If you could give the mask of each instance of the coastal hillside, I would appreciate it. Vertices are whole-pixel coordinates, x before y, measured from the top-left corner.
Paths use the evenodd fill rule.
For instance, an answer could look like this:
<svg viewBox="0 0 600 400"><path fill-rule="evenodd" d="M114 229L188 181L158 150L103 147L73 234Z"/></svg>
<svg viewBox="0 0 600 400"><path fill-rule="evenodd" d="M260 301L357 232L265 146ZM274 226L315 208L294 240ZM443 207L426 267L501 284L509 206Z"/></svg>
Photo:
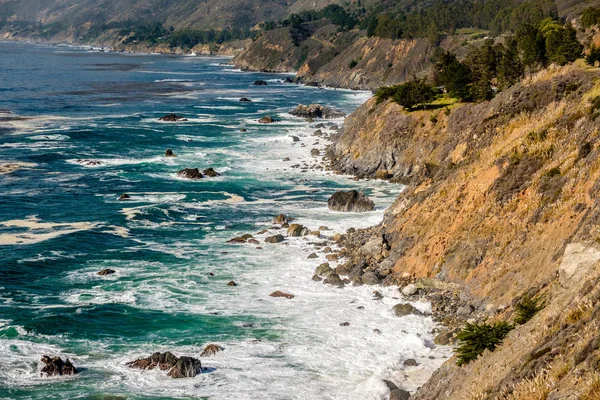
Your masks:
<svg viewBox="0 0 600 400"><path fill-rule="evenodd" d="M336 170L368 178L382 177L408 186L387 212L381 225L358 239L347 238L355 244L353 263L365 263L392 284L414 283L437 303L438 317L450 326L446 341L465 320L511 321L515 318L515 307L524 296L543 298L545 307L531 321L515 328L495 353L487 353L465 367L458 367L453 357L416 393L416 399L508 399L583 398L587 392L597 394L600 353L595 332L599 302L597 282L600 278L598 236L598 191L600 184L599 119L600 69L579 63L542 70L486 102L450 105L438 109L407 112L391 100L378 104L374 97L347 119L342 132L329 152ZM370 241L383 239L389 246L389 257L364 258ZM557 397L524 397L516 394L528 391ZM453 288L441 296L439 288Z"/></svg>

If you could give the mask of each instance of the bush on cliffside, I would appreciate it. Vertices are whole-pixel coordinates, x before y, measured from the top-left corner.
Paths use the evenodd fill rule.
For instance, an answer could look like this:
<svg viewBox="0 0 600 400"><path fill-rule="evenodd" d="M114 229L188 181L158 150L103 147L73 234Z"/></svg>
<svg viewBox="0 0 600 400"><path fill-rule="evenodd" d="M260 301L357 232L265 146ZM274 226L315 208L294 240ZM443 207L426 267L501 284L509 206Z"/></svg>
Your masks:
<svg viewBox="0 0 600 400"><path fill-rule="evenodd" d="M436 91L434 87L427 83L425 79L414 79L403 84L381 87L376 91L375 95L377 99L377 103L380 103L386 100L391 99L398 104L401 105L410 111L420 108L426 107L426 105L434 100L436 95Z"/></svg>
<svg viewBox="0 0 600 400"><path fill-rule="evenodd" d="M516 306L515 309L516 316L514 320L516 324L524 324L527 322L544 307L544 303L542 298L538 297L534 298L526 294Z"/></svg>
<svg viewBox="0 0 600 400"><path fill-rule="evenodd" d="M474 360L486 350L493 351L501 344L506 336L515 327L503 321L492 324L485 323L466 323L465 327L457 334L457 338L460 344L455 350L457 354L457 365L461 366Z"/></svg>

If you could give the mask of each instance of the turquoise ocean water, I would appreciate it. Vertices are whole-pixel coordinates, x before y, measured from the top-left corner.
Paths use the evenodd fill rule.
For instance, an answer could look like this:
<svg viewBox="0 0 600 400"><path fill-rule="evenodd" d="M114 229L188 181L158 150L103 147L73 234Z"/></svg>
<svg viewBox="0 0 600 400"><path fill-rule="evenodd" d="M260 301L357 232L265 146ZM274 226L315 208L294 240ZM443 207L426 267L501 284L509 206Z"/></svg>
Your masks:
<svg viewBox="0 0 600 400"><path fill-rule="evenodd" d="M311 135L318 121L311 124L286 113L300 103L321 103L350 112L369 97L369 93L313 88L283 83L284 75L242 72L226 64L229 59L100 53L64 47L0 43L0 164L12 164L11 172L0 173L0 398L52 399L57 398L101 399L110 396L137 399L196 398L225 399L381 399L388 394L381 378L391 378L413 389L441 359L431 344L432 320L413 316L397 319L389 312L400 296L396 289L383 288L384 301L372 301L372 287L336 289L311 280L313 269L325 259L307 260L317 239L291 238L282 244L234 245L225 243L230 237L269 228L272 216L283 212L314 229L323 224L334 229L326 234L377 224L401 188L384 182L358 182L318 170L291 169L292 164L316 164L319 160L310 156L310 148L324 148L325 142ZM161 350L197 357L207 343L220 343L226 350L202 363L212 371L192 379L173 380L160 371L130 371L123 363ZM376 211L362 214L329 213L325 201L336 189L361 188L377 202ZM70 378L41 378L39 358L44 354L69 357L82 373ZM215 168L223 176L194 181L177 178L176 171L185 168ZM156 120L168 112L188 117L188 122L163 123ZM408 357L421 359L422 367L402 372L402 361ZM267 296L276 289L296 294L292 301ZM255 122L264 115L276 116L283 121L266 126ZM118 272L102 278L95 273L107 267ZM255 79L266 79L269 86L253 86ZM131 201L116 201L122 192L131 195ZM163 157L169 147L178 157ZM250 103L239 103L240 96L254 100ZM233 278L239 286L226 286Z"/></svg>

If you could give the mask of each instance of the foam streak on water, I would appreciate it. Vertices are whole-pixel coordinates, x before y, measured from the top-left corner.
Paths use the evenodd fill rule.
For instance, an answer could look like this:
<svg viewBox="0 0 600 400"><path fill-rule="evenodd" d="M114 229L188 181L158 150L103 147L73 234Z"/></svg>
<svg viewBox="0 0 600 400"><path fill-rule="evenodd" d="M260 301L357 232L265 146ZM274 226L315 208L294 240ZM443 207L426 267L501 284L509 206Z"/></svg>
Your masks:
<svg viewBox="0 0 600 400"><path fill-rule="evenodd" d="M321 159L310 156L310 149L325 150L326 140L312 135L319 121L310 124L286 113L300 103L322 103L350 112L370 95L364 92L311 88L282 83L281 76L237 71L213 58L114 54L0 43L0 80L7 88L0 100L0 109L24 117L0 123L0 355L0 398L87 398L108 393L133 398L288 399L383 399L389 394L382 380L387 378L414 391L449 352L432 344L432 319L414 316L395 318L390 309L403 299L396 288L380 288L384 300L373 300L373 287L333 288L311 279L315 267L326 259L307 259L315 244L347 229L376 225L402 188L383 182L359 182L315 169ZM211 371L192 379L173 380L160 371L134 371L124 363L160 350L197 357L207 343L220 343L226 350L202 362ZM322 238L291 238L277 245L263 243L271 218L282 212L313 229L326 224ZM362 214L331 213L325 201L337 189L361 188L376 201L376 211ZM83 371L73 378L41 378L39 358L44 354L68 357ZM210 167L223 174L219 177L192 181L176 176L178 169ZM262 245L227 245L227 239L252 232ZM189 121L174 123L158 122L166 112L185 116ZM292 300L269 297L275 289L295 294ZM256 120L268 114L282 121L266 126ZM402 361L415 357L421 366L405 370ZM114 275L100 276L96 273L103 268L115 269ZM255 79L267 80L268 86L253 86ZM253 102L239 103L239 97L249 97ZM169 147L177 157L163 156ZM428 304L414 304L425 312ZM117 200L125 192L130 200ZM329 125L320 130L332 133ZM239 286L226 285L233 279Z"/></svg>

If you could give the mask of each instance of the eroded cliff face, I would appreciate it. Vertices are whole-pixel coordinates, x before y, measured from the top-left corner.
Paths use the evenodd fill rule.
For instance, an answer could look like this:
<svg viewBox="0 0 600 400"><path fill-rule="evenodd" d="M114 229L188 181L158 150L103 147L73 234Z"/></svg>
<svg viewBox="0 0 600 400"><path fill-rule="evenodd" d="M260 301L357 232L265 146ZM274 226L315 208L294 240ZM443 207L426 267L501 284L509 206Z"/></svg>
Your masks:
<svg viewBox="0 0 600 400"><path fill-rule="evenodd" d="M485 103L456 105L443 109L407 113L393 103L376 104L372 99L348 118L340 136L329 151L334 166L341 171L367 177L383 177L406 184L407 188L386 212L383 223L373 234L383 238L390 248L388 257L367 261L367 268L382 276L387 284L398 284L410 279L425 279L458 284L460 301L471 308L461 311L463 319L485 317L493 319L510 319L515 303L525 293L544 293L548 306L534 320L516 329L500 349L463 368L457 367L451 359L417 394L418 399L551 398L555 393L582 395L597 376L600 357L595 331L600 307L597 283L600 276L596 259L583 266L581 254L595 254L600 231L600 209L597 198L600 193L600 119L589 101L600 94L600 69L573 65L541 72ZM550 397L510 397L519 386L538 385L536 393L546 392ZM563 278L583 270L574 283ZM570 274L564 264L559 278L560 265L570 258ZM574 243L590 251L572 252Z"/></svg>

